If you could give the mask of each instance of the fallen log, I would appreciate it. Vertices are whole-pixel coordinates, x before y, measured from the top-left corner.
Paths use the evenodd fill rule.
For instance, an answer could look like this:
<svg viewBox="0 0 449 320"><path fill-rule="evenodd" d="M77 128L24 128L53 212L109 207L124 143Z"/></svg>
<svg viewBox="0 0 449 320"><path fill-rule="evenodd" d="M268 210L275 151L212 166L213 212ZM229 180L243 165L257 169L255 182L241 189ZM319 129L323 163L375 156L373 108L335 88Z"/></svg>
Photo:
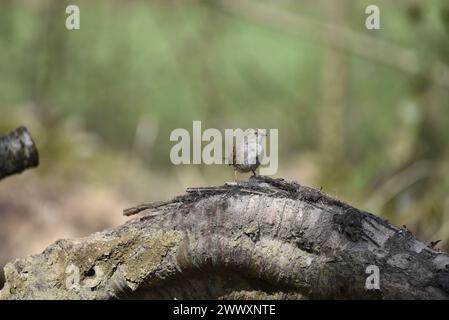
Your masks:
<svg viewBox="0 0 449 320"><path fill-rule="evenodd" d="M393 226L380 217L360 210L326 195L318 190L280 179L253 177L249 181L215 187L189 188L186 193L170 201L142 205L126 210L125 214L140 214L120 227L96 233L81 239L57 241L40 254L17 260L5 266L6 283L0 294L0 299L123 299L134 298L157 299L218 299L237 298L310 299L334 298L343 299L449 299L449 256L423 244L406 228ZM373 267L378 269L378 286L367 286Z"/></svg>
<svg viewBox="0 0 449 320"><path fill-rule="evenodd" d="M26 169L37 166L39 161L38 152L31 136L25 127L20 127L5 135L0 137L0 180L10 175L20 173Z"/></svg>

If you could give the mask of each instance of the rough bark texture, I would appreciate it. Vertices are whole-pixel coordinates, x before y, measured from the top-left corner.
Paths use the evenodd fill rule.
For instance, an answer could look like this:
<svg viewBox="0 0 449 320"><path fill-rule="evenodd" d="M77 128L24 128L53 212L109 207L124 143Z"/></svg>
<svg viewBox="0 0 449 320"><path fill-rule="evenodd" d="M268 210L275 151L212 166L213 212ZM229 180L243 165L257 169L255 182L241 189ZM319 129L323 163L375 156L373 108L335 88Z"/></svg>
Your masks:
<svg viewBox="0 0 449 320"><path fill-rule="evenodd" d="M133 214L149 207L149 211L117 228L96 233L86 238L75 240L60 240L48 247L43 253L10 263L5 268L6 284L0 293L1 299L45 299L178 298L262 298L295 299L305 298L418 299L449 299L449 256L430 248L418 241L409 230L393 226L381 218L359 210L325 195L317 190L278 179L255 177L246 182L215 187L188 189L186 194L169 201L127 210L126 214ZM380 268L380 290L366 290L366 267L374 264ZM67 289L67 266L78 266L80 273L80 288Z"/></svg>
<svg viewBox="0 0 449 320"><path fill-rule="evenodd" d="M35 145L28 131L25 127L20 127L6 135L0 137L0 179L16 173L20 173L26 169L37 166L39 161L38 153Z"/></svg>

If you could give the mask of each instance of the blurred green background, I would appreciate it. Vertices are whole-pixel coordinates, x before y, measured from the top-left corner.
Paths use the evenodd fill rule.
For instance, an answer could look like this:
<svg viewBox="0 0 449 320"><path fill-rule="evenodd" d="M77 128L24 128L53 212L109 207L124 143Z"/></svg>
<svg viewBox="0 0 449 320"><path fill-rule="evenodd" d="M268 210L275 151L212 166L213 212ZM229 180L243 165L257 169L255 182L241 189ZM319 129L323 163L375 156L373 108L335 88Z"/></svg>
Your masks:
<svg viewBox="0 0 449 320"><path fill-rule="evenodd" d="M0 265L19 256L38 252L58 238L76 237L123 222L122 209L137 202L168 199L182 192L187 186L216 185L233 179L233 171L227 166L173 166L169 158L169 133L176 128L191 129L193 120L202 120L203 128L279 128L279 170L277 176L319 188L332 196L384 217L394 224L405 225L426 243L441 239L439 248L449 251L449 3L445 0L404 0L391 2L372 0L304 1L276 0L252 1L224 0L220 1L2 0L0 4L0 132L5 133L20 125L28 126L39 147L41 162L38 168L0 182ZM65 7L70 4L79 5L81 12L81 29L70 31L65 28ZM381 30L367 30L365 8L372 3L380 7Z"/></svg>

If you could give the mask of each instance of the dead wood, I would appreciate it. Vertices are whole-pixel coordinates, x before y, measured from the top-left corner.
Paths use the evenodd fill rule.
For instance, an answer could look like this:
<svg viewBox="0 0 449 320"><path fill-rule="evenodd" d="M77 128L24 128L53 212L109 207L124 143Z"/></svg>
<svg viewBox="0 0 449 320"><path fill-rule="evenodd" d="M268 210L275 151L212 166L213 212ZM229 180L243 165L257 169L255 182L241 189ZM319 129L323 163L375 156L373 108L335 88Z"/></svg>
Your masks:
<svg viewBox="0 0 449 320"><path fill-rule="evenodd" d="M40 254L10 263L5 267L6 285L0 293L1 299L71 299L160 298L164 299L207 298L266 298L289 299L339 298L344 299L449 299L449 256L424 245L407 229L394 226L378 216L365 212L326 195L318 190L282 180L255 176L250 181L216 187L190 188L187 193L169 201L143 205L126 210L125 214L141 213L122 226L97 233L82 239L57 241ZM367 269L370 265L379 267L380 289L366 289ZM79 285L70 287L74 277L73 269L79 271Z"/></svg>

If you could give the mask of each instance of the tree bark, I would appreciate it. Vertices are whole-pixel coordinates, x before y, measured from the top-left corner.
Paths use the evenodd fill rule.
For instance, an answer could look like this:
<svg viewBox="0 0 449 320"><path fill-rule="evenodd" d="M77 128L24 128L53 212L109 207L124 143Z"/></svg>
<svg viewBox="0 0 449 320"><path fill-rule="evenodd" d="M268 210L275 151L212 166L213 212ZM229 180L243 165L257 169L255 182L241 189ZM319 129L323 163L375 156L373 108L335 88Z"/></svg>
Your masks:
<svg viewBox="0 0 449 320"><path fill-rule="evenodd" d="M28 131L25 127L20 127L6 135L0 137L0 180L12 174L20 173L28 168L35 167L38 165L39 159L38 152L34 143Z"/></svg>
<svg viewBox="0 0 449 320"><path fill-rule="evenodd" d="M0 299L78 299L153 298L171 299L226 298L258 298L297 299L332 298L353 299L449 299L449 256L420 243L408 229L393 226L381 218L329 197L317 190L279 179L253 177L249 181L215 187L195 188L188 189L186 194L169 201L142 205L124 211L129 215L148 209L122 226L75 240L60 240L48 247L43 253L7 264L5 268L6 283L0 294ZM370 264L379 267L380 289L367 289L367 268Z"/></svg>

